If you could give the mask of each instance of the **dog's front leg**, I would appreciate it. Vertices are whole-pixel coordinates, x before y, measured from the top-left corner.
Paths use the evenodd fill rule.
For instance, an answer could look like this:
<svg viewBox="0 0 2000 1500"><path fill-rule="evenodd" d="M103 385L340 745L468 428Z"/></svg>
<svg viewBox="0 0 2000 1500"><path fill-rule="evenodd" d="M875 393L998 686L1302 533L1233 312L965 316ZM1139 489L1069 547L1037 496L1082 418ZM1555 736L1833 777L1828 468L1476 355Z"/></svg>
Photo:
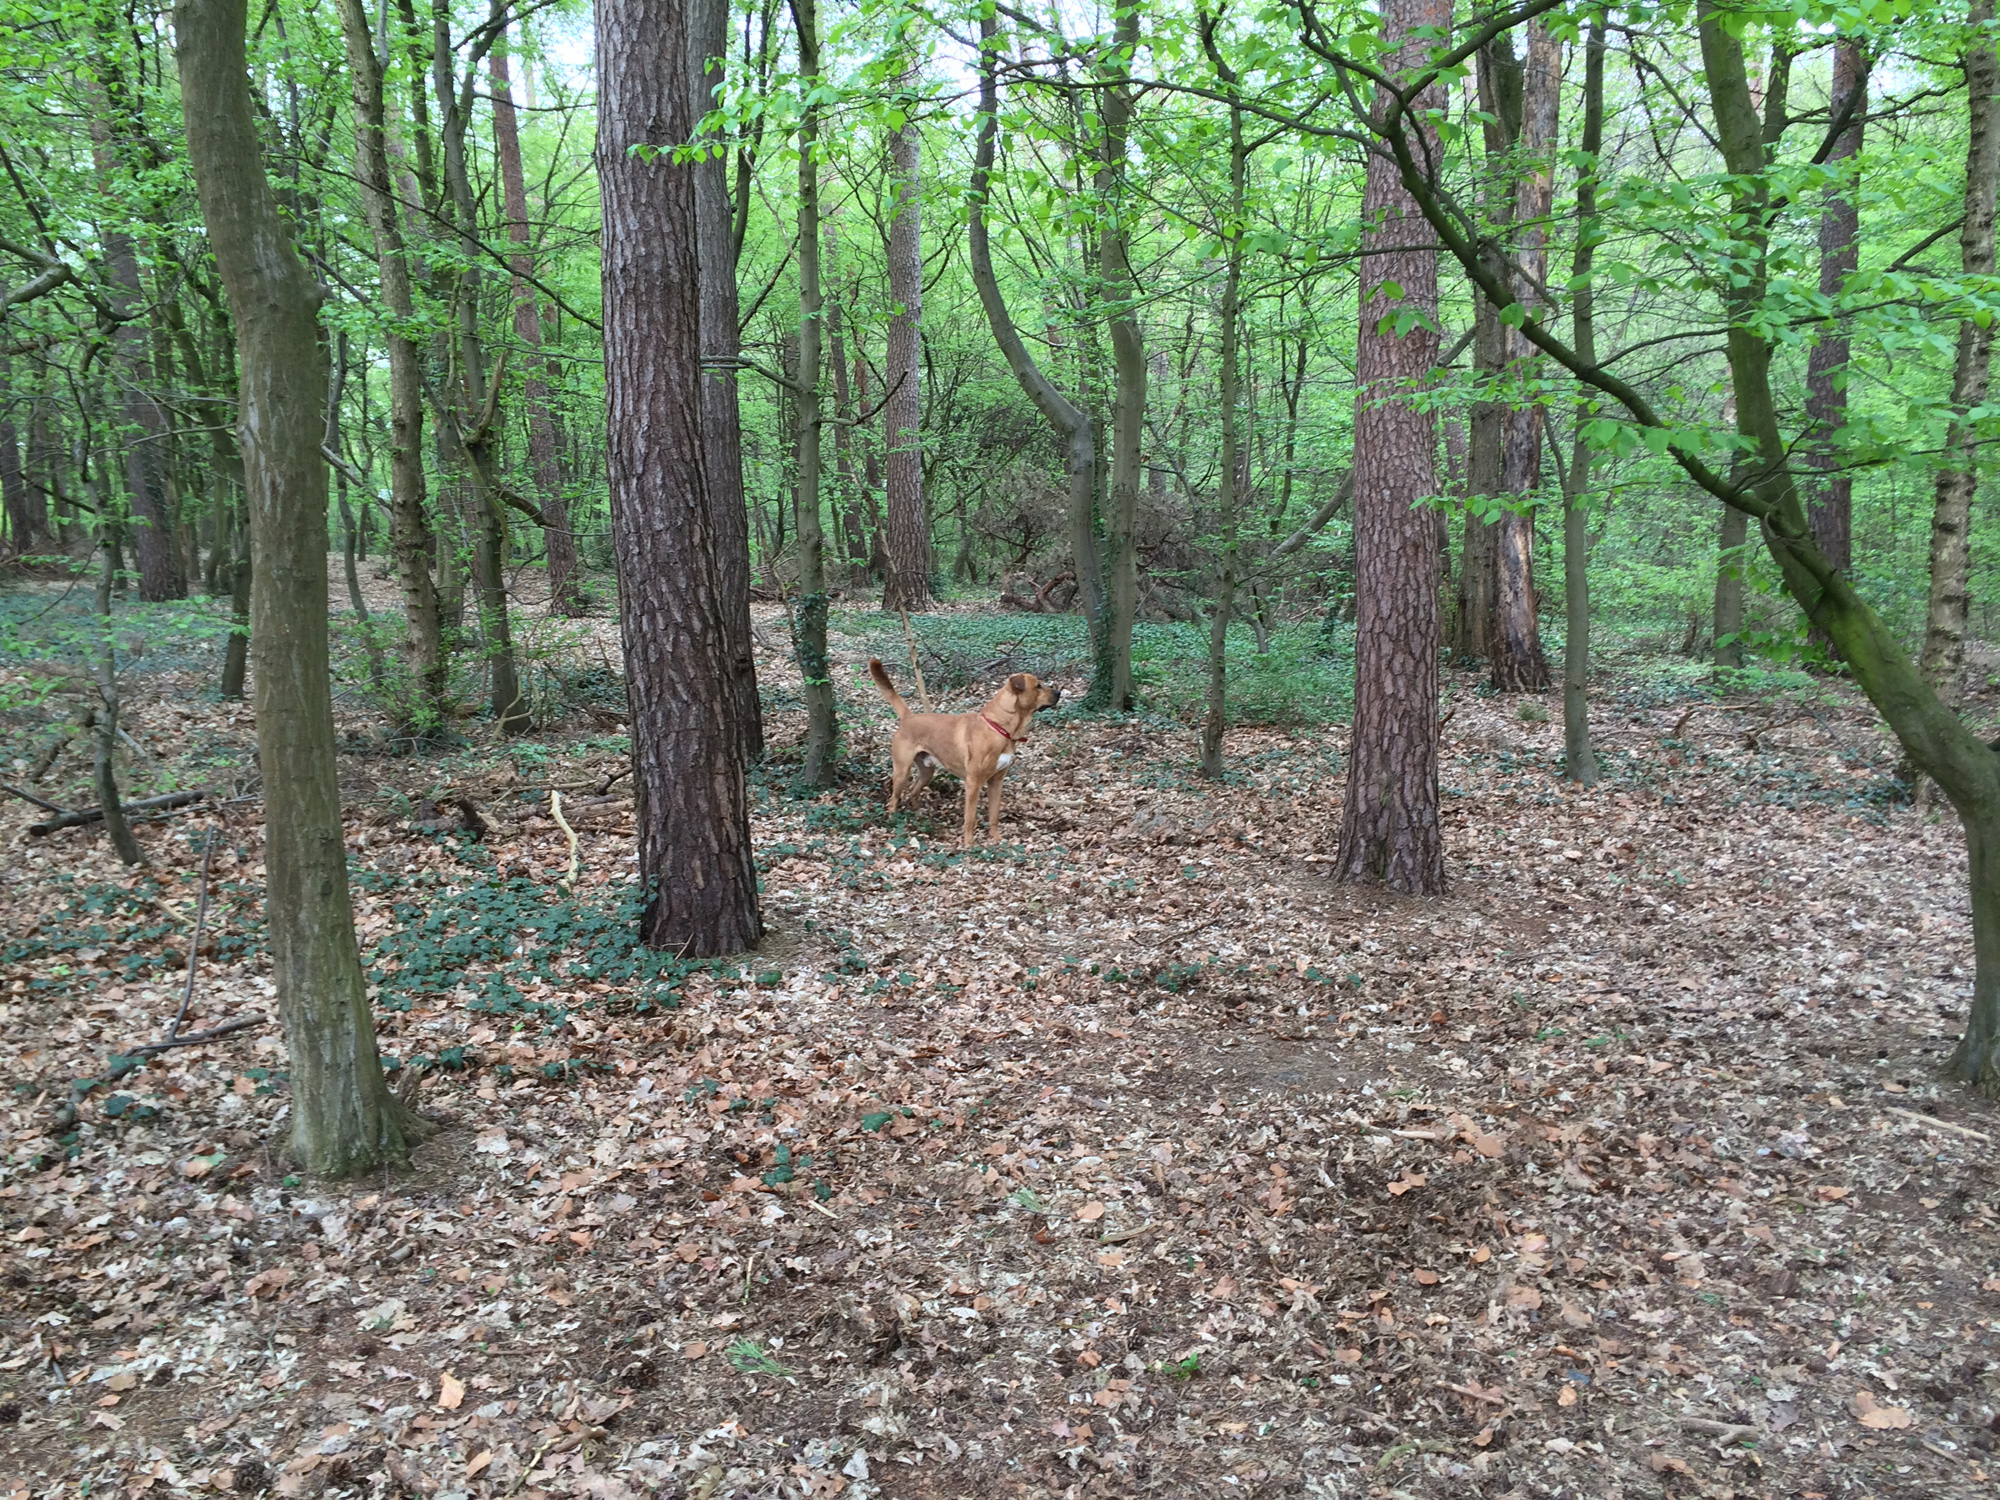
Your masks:
<svg viewBox="0 0 2000 1500"><path fill-rule="evenodd" d="M1003 777L996 777L987 784L988 824L988 841L997 844L1000 829Z"/></svg>
<svg viewBox="0 0 2000 1500"><path fill-rule="evenodd" d="M982 785L968 769L964 784L963 845L968 848L976 844L976 836L979 798Z"/></svg>

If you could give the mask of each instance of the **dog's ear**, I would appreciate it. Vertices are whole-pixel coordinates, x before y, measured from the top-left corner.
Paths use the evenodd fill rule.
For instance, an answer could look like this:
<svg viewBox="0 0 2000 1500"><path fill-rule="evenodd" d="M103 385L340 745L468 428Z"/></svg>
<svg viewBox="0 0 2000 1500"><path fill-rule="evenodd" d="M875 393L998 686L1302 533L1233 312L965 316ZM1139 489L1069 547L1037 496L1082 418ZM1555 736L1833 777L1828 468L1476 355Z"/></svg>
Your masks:
<svg viewBox="0 0 2000 1500"><path fill-rule="evenodd" d="M1026 674L1017 673L1008 678L1008 688L1016 694L1023 694L1029 690L1029 680Z"/></svg>

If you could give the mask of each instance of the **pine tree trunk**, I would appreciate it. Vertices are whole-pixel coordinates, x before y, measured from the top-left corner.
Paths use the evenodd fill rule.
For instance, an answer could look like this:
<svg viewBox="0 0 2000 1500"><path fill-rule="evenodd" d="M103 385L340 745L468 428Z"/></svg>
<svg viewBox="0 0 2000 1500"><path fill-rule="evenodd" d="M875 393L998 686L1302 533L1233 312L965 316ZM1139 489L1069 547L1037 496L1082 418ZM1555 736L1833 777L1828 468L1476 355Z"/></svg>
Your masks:
<svg viewBox="0 0 2000 1500"><path fill-rule="evenodd" d="M1566 777L1586 787L1596 785L1600 776L1588 718L1588 684L1591 655L1591 614L1589 580L1590 539L1587 504L1594 451L1582 435L1590 404L1580 398L1574 413L1574 437L1564 493L1563 554L1566 620L1563 687ZM1580 359L1596 363L1594 323L1594 249L1601 230L1597 207L1598 157L1602 149L1604 107L1605 11L1601 8L1591 13L1585 47L1584 116L1578 147L1586 158L1577 182L1576 241L1572 264L1572 325L1574 345Z"/></svg>
<svg viewBox="0 0 2000 1500"><path fill-rule="evenodd" d="M1810 434L1807 455L1814 472L1807 486L1809 523L1821 552L1843 573L1851 567L1851 478L1842 467L1834 436L1846 423L1850 339L1844 319L1825 332L1809 353L1807 412ZM1819 231L1819 289L1823 297L1837 298L1858 265L1859 213L1853 194L1845 186L1829 189L1823 198ZM1829 112L1836 118L1847 113L1852 120L1829 152L1827 166L1837 169L1861 151L1867 91L1866 59L1860 42L1843 38L1835 44ZM1812 637L1823 650L1832 648L1822 632Z"/></svg>
<svg viewBox="0 0 2000 1500"><path fill-rule="evenodd" d="M600 0L596 10L599 98L596 161L602 202L606 377L607 459L638 810L640 871L651 892L640 935L649 945L699 958L741 952L762 936L749 822L744 745L735 719L713 515L706 489L707 457L702 405L699 235L694 172L670 158L694 129L688 89L689 11L685 0Z"/></svg>
<svg viewBox="0 0 2000 1500"><path fill-rule="evenodd" d="M337 0L346 45L352 94L355 169L377 260L380 295L390 320L386 341L390 406L390 492L388 502L391 551L405 616L405 658L414 698L401 706L401 729L424 736L440 735L448 726L441 600L431 569L434 553L441 574L450 564L446 539L434 535L426 509L422 452L423 406L423 353L408 332L414 322L411 280L389 166L382 71L362 0ZM420 104L422 89L413 90Z"/></svg>
<svg viewBox="0 0 2000 1500"><path fill-rule="evenodd" d="M186 117L189 154L208 238L233 310L240 367L239 429L259 563L253 600L257 734L265 802L266 915L278 1001L289 1050L291 1154L311 1173L342 1177L402 1161L418 1124L385 1087L349 903L328 668L325 546L326 466L321 456L326 378L317 336L318 287L294 253L264 171L245 69L245 0L182 0L175 13L183 97L204 101Z"/></svg>
<svg viewBox="0 0 2000 1500"><path fill-rule="evenodd" d="M763 756L764 743L750 608L752 574L748 517L743 484L738 377L731 363L739 357L738 245L729 191L727 162L718 151L693 167L701 302L702 416L707 467L707 489L719 582L728 694L732 719L748 761ZM730 0L689 0L691 116L697 121L713 106L713 89L722 76L719 61L729 52Z"/></svg>
<svg viewBox="0 0 2000 1500"><path fill-rule="evenodd" d="M549 384L541 357L542 339L539 297L531 281L536 268L527 216L527 202L516 111L511 98L508 57L504 45L496 45L489 57L493 111L492 132L500 171L509 240L515 336L526 352L522 398L527 421L530 468L535 480L537 504L546 520L544 534L551 613L577 618L587 610L573 532L570 526Z"/></svg>
<svg viewBox="0 0 2000 1500"><path fill-rule="evenodd" d="M1491 645L1491 684L1500 692L1541 692L1549 686L1550 676L1540 639L1533 559L1535 520L1532 498L1539 485L1545 424L1543 406L1532 402L1511 407L1505 412L1501 484L1509 505L1496 524L1494 621ZM1537 318L1546 316L1547 221L1553 198L1554 154L1559 124L1561 48L1544 20L1529 22L1527 55L1523 73L1514 224L1515 300ZM1531 379L1541 363L1538 353L1518 330L1509 329L1505 337L1509 371L1521 380Z"/></svg>
<svg viewBox="0 0 2000 1500"><path fill-rule="evenodd" d="M970 184L967 250L969 268L992 334L1014 377L1061 441L1068 487L1066 517L1078 588L1078 600L1090 627L1094 666L1086 702L1101 705L1111 700L1109 625L1102 567L1094 529L1097 457L1090 414L1059 392L1028 351L1008 311L993 267L985 209L998 146L998 20L994 14L981 14L980 97L974 161Z"/></svg>
<svg viewBox="0 0 2000 1500"><path fill-rule="evenodd" d="M1977 431L1963 416L1987 401L1994 327L1968 318L1960 323L1951 404L1958 417L1949 430L1934 489L1927 624L1921 660L1924 678L1946 703L1956 706L1962 693L1970 599L1969 554L1972 503L1977 489ZM1995 15L1994 0L1971 0L1968 20L1987 40L1968 49L1963 60L1970 120L1963 221L1960 232L1962 270L1969 276L1992 276L1995 270L1996 187L2000 187L2000 110L2000 62L1989 34Z"/></svg>
<svg viewBox="0 0 2000 1500"><path fill-rule="evenodd" d="M807 723L802 780L807 787L831 786L835 771L835 702L827 640L828 605L821 506L821 342L823 310L820 270L819 143L820 109L815 103L802 109L798 139L798 269L800 312L794 515L801 595L796 616L797 645ZM811 91L819 86L819 52L816 0L790 0L799 45L801 86Z"/></svg>
<svg viewBox="0 0 2000 1500"><path fill-rule="evenodd" d="M1378 881L1412 894L1439 892L1445 883L1438 783L1438 564L1431 518L1420 503L1435 493L1435 417L1409 402L1408 387L1429 380L1438 355L1436 234L1421 215L1392 162L1371 154L1365 181L1354 437L1356 625L1355 703L1336 872L1343 881ZM1384 35L1394 54L1381 65L1394 71L1419 67L1452 22L1450 0L1384 0ZM1400 337L1380 324L1404 306L1426 317ZM1442 108L1444 91L1432 87L1414 103L1419 111ZM1378 117L1392 110L1392 96L1378 90ZM1385 281L1402 289L1400 303L1384 293ZM1435 129L1424 125L1422 134L1436 153Z"/></svg>
<svg viewBox="0 0 2000 1500"><path fill-rule="evenodd" d="M888 331L885 379L889 385L884 404L884 441L886 450L887 570L882 608L915 612L930 609L931 538L924 491L921 437L921 302L923 281L920 193L920 139L913 96L908 106L911 117L893 134L890 145L890 178L894 209L888 232L887 267L892 315ZM903 75L902 87L913 91L918 77L913 67Z"/></svg>
<svg viewBox="0 0 2000 1500"><path fill-rule="evenodd" d="M1126 80L1139 45L1139 0L1127 0L1117 8L1113 48L1102 69L1110 81L1097 98L1103 126L1103 156L1096 178L1099 216L1100 294L1107 306L1114 379L1107 527L1113 552L1110 583L1110 710L1120 713L1138 706L1132 676L1132 636L1138 607L1138 501L1141 485L1141 452L1146 408L1147 368L1136 306L1138 290L1130 264L1131 222L1137 207L1126 199L1127 137L1133 112L1133 96Z"/></svg>

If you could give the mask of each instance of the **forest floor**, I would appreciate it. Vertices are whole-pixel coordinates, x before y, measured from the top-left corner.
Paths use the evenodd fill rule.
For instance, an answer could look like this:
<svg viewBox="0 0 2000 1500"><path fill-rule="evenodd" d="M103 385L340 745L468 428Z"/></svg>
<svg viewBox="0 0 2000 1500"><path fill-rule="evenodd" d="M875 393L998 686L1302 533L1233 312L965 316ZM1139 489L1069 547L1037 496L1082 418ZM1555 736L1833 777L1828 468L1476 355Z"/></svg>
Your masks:
<svg viewBox="0 0 2000 1500"><path fill-rule="evenodd" d="M0 809L0 1497L95 1494L851 1496L1944 1497L1990 1493L2000 1379L1999 1111L1939 1078L1971 989L1963 846L1954 823L1891 801L1896 754L1869 709L1841 687L1721 693L1620 660L1595 687L1606 780L1589 792L1559 782L1560 712L1452 679L1443 771L1450 891L1407 901L1331 882L1344 729L1240 730L1221 785L1194 777L1195 737L1168 719L1048 718L1009 782L1004 843L962 854L954 787L894 824L883 814L887 710L851 699L849 775L810 800L787 788L799 717L777 655L763 657L774 762L757 777L755 820L770 936L742 965L690 965L632 948L632 817L615 717L431 758L392 755L357 710L342 763L357 908L387 1056L424 1076L418 1107L440 1125L407 1172L338 1187L296 1180L280 1157L286 1067L261 949L253 720L189 664L127 678L137 790L178 782L245 798L141 826L148 864L128 873L89 830L29 836L30 806ZM56 1121L72 1083L163 1032L179 1006L208 839L216 840L187 1030L252 1021L210 1045L170 1049ZM9 781L75 700L12 712ZM72 746L38 790L66 806L87 802L88 757ZM548 788L564 788L581 842L576 886Z"/></svg>

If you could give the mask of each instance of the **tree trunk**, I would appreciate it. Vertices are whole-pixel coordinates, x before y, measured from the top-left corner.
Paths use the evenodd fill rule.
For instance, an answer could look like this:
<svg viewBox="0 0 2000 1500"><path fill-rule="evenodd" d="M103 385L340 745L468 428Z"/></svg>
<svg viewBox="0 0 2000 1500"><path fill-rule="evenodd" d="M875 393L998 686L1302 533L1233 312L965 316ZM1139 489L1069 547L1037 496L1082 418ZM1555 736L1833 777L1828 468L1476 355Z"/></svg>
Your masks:
<svg viewBox="0 0 2000 1500"><path fill-rule="evenodd" d="M1129 74L1140 40L1138 0L1127 0L1117 8L1112 48L1100 68L1109 83L1099 93L1098 106L1103 125L1102 159L1096 175L1100 296L1106 305L1114 378L1107 528L1112 549L1110 630L1111 680L1109 709L1119 713L1137 707L1132 675L1132 636L1138 605L1138 500L1142 483L1141 448L1145 421L1147 369L1136 304L1138 289L1129 259L1136 206L1126 199L1127 139L1134 110Z"/></svg>
<svg viewBox="0 0 2000 1500"><path fill-rule="evenodd" d="M738 379L733 363L740 355L736 241L725 159L718 150L693 167L701 323L702 415L707 491L717 572L728 698L732 720L748 761L762 757L764 743L750 610L751 567L748 518L743 485ZM729 45L731 0L691 0L689 9L691 116L696 123L708 111Z"/></svg>
<svg viewBox="0 0 2000 1500"><path fill-rule="evenodd" d="M1535 401L1508 407L1504 419L1504 450L1501 481L1509 503L1496 524L1494 620L1491 644L1491 684L1500 692L1543 692L1551 678L1540 640L1532 562L1535 531L1534 494L1539 485L1546 410ZM1551 309L1543 292L1547 263L1547 220L1552 206L1554 162L1559 120L1561 48L1544 19L1529 22L1527 59L1523 72L1515 209L1515 301L1540 319ZM1521 382L1533 379L1541 364L1539 353L1517 329L1506 334L1509 371Z"/></svg>
<svg viewBox="0 0 2000 1500"><path fill-rule="evenodd" d="M190 159L208 238L234 313L240 369L239 429L258 565L253 599L257 733L265 802L266 915L278 1001L289 1050L292 1155L311 1173L341 1177L402 1161L418 1123L385 1087L349 903L328 668L325 544L326 466L321 456L326 376L317 337L318 288L293 251L264 171L246 73L244 0L182 0L175 13L183 97L204 102L185 116Z"/></svg>
<svg viewBox="0 0 2000 1500"><path fill-rule="evenodd" d="M504 45L495 45L489 59L493 112L492 132L501 178L509 241L515 337L525 350L522 396L527 422L530 468L535 480L537 505L546 519L544 526L550 613L571 617L583 616L587 609L573 531L570 526L548 379L540 356L542 336L538 295L532 283L536 267L527 215L527 203L516 111L511 98L508 57Z"/></svg>
<svg viewBox="0 0 2000 1500"><path fill-rule="evenodd" d="M1740 509L1724 505L1721 518L1713 613L1712 659L1718 668L1739 669L1745 664L1742 637L1745 621L1744 569L1746 564L1745 549L1748 538L1748 518ZM1740 480L1747 471L1740 464L1732 472L1732 479Z"/></svg>
<svg viewBox="0 0 2000 1500"><path fill-rule="evenodd" d="M852 453L854 402L848 374L846 336L848 310L843 304L836 216L829 216L825 225L823 279L834 288L824 299L821 320L825 327L826 363L832 373L834 414L833 426L834 466L837 481L830 508L834 519L833 545L838 558L844 537L849 561L860 565L851 576L858 586L867 560L866 530L861 520L863 508Z"/></svg>
<svg viewBox="0 0 2000 1500"><path fill-rule="evenodd" d="M1808 357L1807 416L1811 431L1807 456L1814 472L1808 486L1808 517L1817 545L1831 564L1845 573L1851 566L1851 478L1842 466L1834 437L1846 423L1850 341L1845 320L1836 320L1812 348ZM1858 265L1859 212L1852 193L1844 186L1829 189L1823 197L1819 230L1819 290L1824 297L1838 298ZM1861 43L1843 38L1835 44L1829 112L1836 118L1847 115L1851 122L1837 138L1826 164L1838 170L1861 150L1866 107L1867 65ZM1831 641L1816 631L1813 638L1822 649L1830 649Z"/></svg>
<svg viewBox="0 0 2000 1500"><path fill-rule="evenodd" d="M23 465L19 429L14 417L14 405L10 366L4 355L0 355L0 510L4 513L9 549L16 557L32 552L39 535L30 507L29 490Z"/></svg>
<svg viewBox="0 0 2000 1500"><path fill-rule="evenodd" d="M467 141L476 71L470 72L461 91L457 80L448 6L434 11L433 78L440 108L446 184L458 235L461 263L454 273L460 412L438 414L468 472L473 573L480 611L481 644L488 663L490 712L503 735L525 732L532 727L513 649L505 577L509 546L505 509L498 493L498 457L493 441L505 360L489 369L479 323L483 257L468 160Z"/></svg>
<svg viewBox="0 0 2000 1500"><path fill-rule="evenodd" d="M156 398L150 331L143 315L144 291L133 237L122 229L107 228L102 235L103 259L111 306L119 319L111 335L120 374L123 427L121 434L135 547L139 562L139 590L142 600L157 602L185 597L186 587L179 550L175 545L167 489L167 414ZM108 178L116 171L117 149L109 124L100 117L89 124L98 175Z"/></svg>
<svg viewBox="0 0 2000 1500"><path fill-rule="evenodd" d="M1438 354L1436 234L1419 213L1393 162L1371 153L1367 167L1363 207L1364 240L1356 376L1354 529L1357 624L1354 713L1337 863L1340 880L1381 882L1409 894L1437 893L1445 883L1438 782L1438 565L1432 521L1420 503L1435 493L1435 418L1409 400L1408 388L1429 379ZM1451 0L1383 0L1384 37L1395 52L1381 64L1397 73L1420 67L1451 23ZM1382 323L1404 307L1424 316L1400 337ZM1417 110L1442 109L1443 91L1433 86L1414 102ZM1382 119L1399 110L1388 91L1378 91L1374 111ZM1438 150L1434 127L1423 125L1422 137L1433 154ZM1402 289L1400 301L1385 292L1388 281Z"/></svg>
<svg viewBox="0 0 2000 1500"><path fill-rule="evenodd" d="M362 0L337 0L348 56L354 114L355 170L377 259L380 294L387 317L385 334L390 402L390 492L388 502L391 552L404 607L406 665L411 678L412 700L401 705L399 729L425 736L441 735L448 726L441 603L431 569L433 553L442 573L449 565L447 540L434 534L426 511L422 443L422 351L411 334L415 319L404 241L389 170L382 73Z"/></svg>
<svg viewBox="0 0 2000 1500"><path fill-rule="evenodd" d="M1093 648L1092 682L1085 701L1101 705L1111 700L1109 627L1103 575L1093 524L1096 482L1096 450L1089 413L1062 395L1041 369L1025 345L1007 309L992 264L985 208L997 151L998 20L993 14L981 15L980 98L974 162L970 183L967 252L970 271L991 331L1012 374L1061 442L1068 484L1067 522L1080 602L1090 628Z"/></svg>
<svg viewBox="0 0 2000 1500"><path fill-rule="evenodd" d="M121 862L129 867L143 863L143 856L123 811L115 771L120 700L117 682L116 641L111 614L113 581L117 570L114 533L108 522L102 522L105 544L96 595L96 611L101 638L97 653L97 684L99 701L95 709L94 784L106 831Z"/></svg>
<svg viewBox="0 0 2000 1500"><path fill-rule="evenodd" d="M1948 705L1957 705L1962 692L1969 607L1969 549L1972 503L1977 487L1977 430L1966 414L1986 403L1994 332L1992 323L1967 318L1960 322L1952 396L1954 414L1935 482L1930 551L1930 587L1921 668L1926 682ZM2000 95L2000 64L1990 34L1995 12L1993 0L1971 0L1968 22L1982 40L1969 47L1963 60L1970 120L1963 221L1960 233L1962 271L1969 277L1991 277L1995 270L1996 187L2000 187L2000 119L1996 119L1996 95Z"/></svg>
<svg viewBox="0 0 2000 1500"><path fill-rule="evenodd" d="M1563 555L1566 620L1563 687L1566 777L1586 787L1597 785L1599 774L1588 718L1588 683L1591 654L1591 615L1589 581L1590 539L1587 502L1594 451L1581 434L1590 416L1589 403L1579 398L1573 417L1576 433L1564 493ZM1594 364L1596 357L1594 329L1594 250L1601 230L1597 211L1598 157L1602 149L1604 107L1605 11L1601 8L1591 13L1585 47L1584 114L1579 147L1585 158L1577 183L1577 236L1572 265L1572 330L1578 357Z"/></svg>
<svg viewBox="0 0 2000 1500"><path fill-rule="evenodd" d="M1201 774L1216 780L1223 775L1223 753L1227 724L1227 635L1239 580L1242 495L1237 412L1242 396L1239 358L1241 275L1247 226L1245 198L1249 150L1245 141L1237 75L1223 58L1210 17L1204 12L1200 18L1201 40L1228 96L1229 151L1229 192L1224 283L1219 314L1221 416L1223 423L1217 509L1219 567L1209 629L1207 688L1201 752Z"/></svg>
<svg viewBox="0 0 2000 1500"><path fill-rule="evenodd" d="M797 647L807 719L802 778L807 787L831 786L835 770L835 702L827 640L828 599L824 571L824 542L820 498L822 290L820 277L819 142L820 108L811 102L801 110L798 139L798 273L801 316L799 345L794 514L801 594L796 617ZM811 92L820 86L816 0L790 0L799 44L801 88Z"/></svg>
<svg viewBox="0 0 2000 1500"><path fill-rule="evenodd" d="M608 476L620 580L620 603L638 809L640 872L651 894L641 931L645 943L698 958L741 952L762 935L750 834L744 746L735 717L713 514L707 494L701 375L702 331L695 173L671 160L671 150L693 132L688 86L689 14L686 0L600 0L595 13L599 92L596 162L602 201Z"/></svg>
<svg viewBox="0 0 2000 1500"><path fill-rule="evenodd" d="M931 536L924 491L921 437L921 300L923 280L920 195L920 135L915 118L917 75L914 65L903 73L902 86L909 93L904 124L893 134L890 145L890 189L894 206L887 238L887 268L892 315L887 336L884 415L887 503L886 550L888 562L883 600L884 610L924 611L930 608Z"/></svg>
<svg viewBox="0 0 2000 1500"><path fill-rule="evenodd" d="M218 690L220 696L229 701L243 698L247 674L254 568L251 546L251 531L243 497L239 495L233 499L225 529L226 541L230 551L231 633L227 639Z"/></svg>

